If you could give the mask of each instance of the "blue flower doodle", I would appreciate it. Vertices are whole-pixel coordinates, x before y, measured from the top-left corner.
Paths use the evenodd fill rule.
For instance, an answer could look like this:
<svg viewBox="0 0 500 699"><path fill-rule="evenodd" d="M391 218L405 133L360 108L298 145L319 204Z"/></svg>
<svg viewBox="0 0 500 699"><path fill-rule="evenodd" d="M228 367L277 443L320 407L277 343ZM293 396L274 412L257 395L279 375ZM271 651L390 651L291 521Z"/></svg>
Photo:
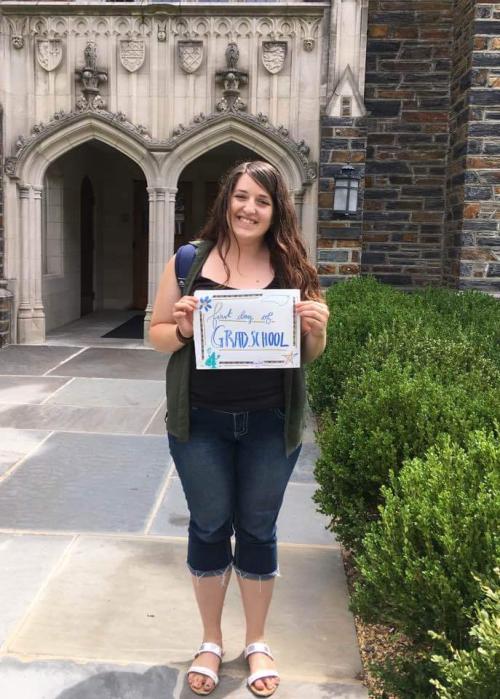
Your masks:
<svg viewBox="0 0 500 699"><path fill-rule="evenodd" d="M203 311L207 311L211 309L212 308L211 299L209 296L205 296L207 297L200 298L200 310Z"/></svg>

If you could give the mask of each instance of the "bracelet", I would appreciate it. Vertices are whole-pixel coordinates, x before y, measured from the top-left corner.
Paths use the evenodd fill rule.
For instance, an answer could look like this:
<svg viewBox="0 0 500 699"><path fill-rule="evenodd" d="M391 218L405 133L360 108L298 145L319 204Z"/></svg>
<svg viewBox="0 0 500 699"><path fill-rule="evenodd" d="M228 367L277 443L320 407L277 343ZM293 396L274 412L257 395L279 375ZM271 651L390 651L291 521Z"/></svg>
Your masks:
<svg viewBox="0 0 500 699"><path fill-rule="evenodd" d="M175 333L177 338L181 343L185 345L188 344L193 341L193 336L189 337L186 337L181 333L178 325L176 325L176 328Z"/></svg>

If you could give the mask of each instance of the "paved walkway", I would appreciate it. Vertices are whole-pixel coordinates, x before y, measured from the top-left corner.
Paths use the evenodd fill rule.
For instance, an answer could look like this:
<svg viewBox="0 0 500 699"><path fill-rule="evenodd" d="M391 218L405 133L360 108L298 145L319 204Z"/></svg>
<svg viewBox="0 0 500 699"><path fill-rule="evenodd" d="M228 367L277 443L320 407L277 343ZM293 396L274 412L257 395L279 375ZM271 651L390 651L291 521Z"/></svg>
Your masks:
<svg viewBox="0 0 500 699"><path fill-rule="evenodd" d="M164 428L164 385L165 357L151 350L116 346L79 346L76 335L74 345L49 343L43 346L11 346L0 350L0 698L5 699L165 699L193 697L185 682L185 672L201 637L185 561L187 511L183 493L168 452ZM340 551L310 499L315 489L312 472L316 451L309 425L302 455L290 483L279 522L281 580L277 581L268 634L282 677L280 699L360 698L368 695L358 678L361 669L352 616L347 609L347 595ZM223 622L226 655L219 686L212 697L250 697L244 683L246 667L241 654L244 637L243 615L235 581L231 581Z"/></svg>

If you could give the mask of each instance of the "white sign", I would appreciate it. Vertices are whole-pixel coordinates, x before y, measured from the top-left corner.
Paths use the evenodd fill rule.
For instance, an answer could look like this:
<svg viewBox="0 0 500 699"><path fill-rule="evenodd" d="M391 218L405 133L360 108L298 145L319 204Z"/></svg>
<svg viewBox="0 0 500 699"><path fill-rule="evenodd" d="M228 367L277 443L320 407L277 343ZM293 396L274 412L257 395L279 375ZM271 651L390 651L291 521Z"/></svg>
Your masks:
<svg viewBox="0 0 500 699"><path fill-rule="evenodd" d="M289 290L276 289L250 290L197 290L194 295L199 299L198 307L194 313L194 336L197 369L291 368L300 366L300 320L294 306L300 299L300 291L295 289Z"/></svg>

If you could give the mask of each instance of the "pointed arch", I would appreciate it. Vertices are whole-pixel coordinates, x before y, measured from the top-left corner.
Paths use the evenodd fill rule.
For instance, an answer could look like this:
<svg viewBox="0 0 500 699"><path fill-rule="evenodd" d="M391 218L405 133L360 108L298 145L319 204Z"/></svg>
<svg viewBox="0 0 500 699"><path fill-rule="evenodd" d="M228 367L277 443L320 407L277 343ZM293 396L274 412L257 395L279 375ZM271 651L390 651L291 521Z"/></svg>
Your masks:
<svg viewBox="0 0 500 699"><path fill-rule="evenodd" d="M176 188L178 179L183 169L191 162L208 151L218 146L231 141L255 151L271 162L284 176L290 191L295 195L302 194L305 185L309 180L303 164L298 156L270 133L266 133L265 129L256 127L243 117L235 115L221 115L221 117L201 123L187 133L185 138L179 138L172 151L166 159L162 167L162 179L168 188Z"/></svg>
<svg viewBox="0 0 500 699"><path fill-rule="evenodd" d="M22 149L16 164L16 177L20 182L28 183L32 186L43 186L43 178L48 166L58 158L74 148L91 140L98 140L111 147L128 157L138 165L144 173L148 185L152 187L156 183L158 175L158 169L156 161L140 139L103 119L97 113L85 112L60 125L57 129L51 130L46 134L42 134L26 147Z"/></svg>

